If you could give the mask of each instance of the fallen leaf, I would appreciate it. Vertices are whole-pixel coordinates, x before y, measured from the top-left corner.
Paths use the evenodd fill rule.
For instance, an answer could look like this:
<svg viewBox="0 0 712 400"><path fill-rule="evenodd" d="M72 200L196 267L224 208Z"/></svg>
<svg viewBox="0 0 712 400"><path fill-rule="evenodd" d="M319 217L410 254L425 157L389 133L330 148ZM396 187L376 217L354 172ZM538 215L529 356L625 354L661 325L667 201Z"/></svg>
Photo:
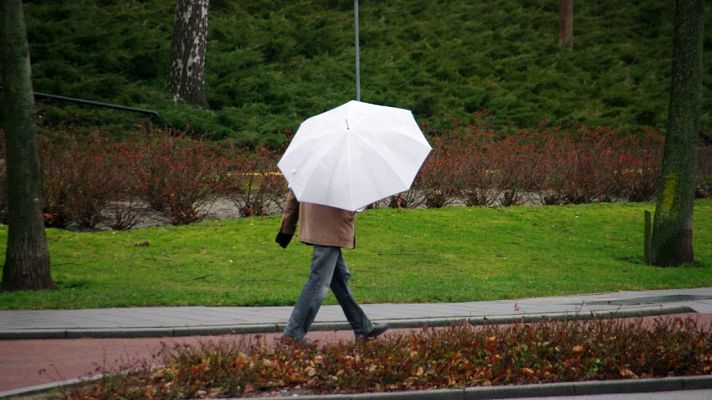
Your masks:
<svg viewBox="0 0 712 400"><path fill-rule="evenodd" d="M620 367L619 372L622 377L629 378L631 378L636 379L640 377L628 368L621 368Z"/></svg>

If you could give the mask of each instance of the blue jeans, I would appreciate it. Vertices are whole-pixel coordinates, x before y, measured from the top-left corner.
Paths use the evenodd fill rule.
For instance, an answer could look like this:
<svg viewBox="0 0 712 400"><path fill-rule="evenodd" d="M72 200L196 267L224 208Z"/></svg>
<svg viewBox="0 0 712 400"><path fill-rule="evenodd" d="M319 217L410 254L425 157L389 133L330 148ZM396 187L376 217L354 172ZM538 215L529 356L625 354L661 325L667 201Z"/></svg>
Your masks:
<svg viewBox="0 0 712 400"><path fill-rule="evenodd" d="M357 303L348 287L347 283L351 276L350 272L343 258L339 247L333 247L314 245L313 250L311 272L294 307L287 325L284 331L284 335L300 339L304 338L316 316L330 286L345 315L356 335L365 335L373 330L373 325Z"/></svg>

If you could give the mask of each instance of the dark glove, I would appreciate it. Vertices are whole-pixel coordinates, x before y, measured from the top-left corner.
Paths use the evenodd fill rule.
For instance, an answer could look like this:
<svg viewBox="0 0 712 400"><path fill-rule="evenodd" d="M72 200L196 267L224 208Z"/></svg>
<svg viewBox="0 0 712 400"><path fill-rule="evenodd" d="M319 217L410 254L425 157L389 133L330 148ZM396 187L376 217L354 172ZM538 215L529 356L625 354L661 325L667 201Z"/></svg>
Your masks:
<svg viewBox="0 0 712 400"><path fill-rule="evenodd" d="M275 238L275 242L279 244L282 248L286 248L290 242L293 236L292 234L288 234L280 232L279 232Z"/></svg>

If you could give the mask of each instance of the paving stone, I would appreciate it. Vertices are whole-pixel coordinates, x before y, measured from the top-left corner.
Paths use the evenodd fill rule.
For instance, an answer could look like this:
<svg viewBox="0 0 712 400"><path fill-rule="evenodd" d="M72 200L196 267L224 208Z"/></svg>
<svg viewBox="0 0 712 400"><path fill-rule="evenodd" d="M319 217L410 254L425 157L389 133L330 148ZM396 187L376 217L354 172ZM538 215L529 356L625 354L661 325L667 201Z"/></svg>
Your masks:
<svg viewBox="0 0 712 400"><path fill-rule="evenodd" d="M362 307L375 321L388 321L400 326L412 327L427 324L438 326L449 323L468 320L472 323L503 323L517 321L534 321L546 316L552 319L581 318L666 314L701 310L712 313L712 288L694 288L638 292L632 291L622 292L476 302L425 304L367 304ZM38 338L42 332L57 338L60 332L65 332L66 337L96 329L98 335L108 335L111 330L133 332L143 330L145 335L152 331L162 332L166 329L181 329L181 334L192 328L205 332L215 331L227 326L234 327L245 325L249 332L257 326L281 327L288 320L292 307L201 307L169 307L89 309L77 310L12 310L0 311L0 337L16 336L21 332L27 332L28 337ZM343 326L347 321L338 305L325 305L321 309L315 322L326 329ZM515 304L519 304L519 310L514 309Z"/></svg>

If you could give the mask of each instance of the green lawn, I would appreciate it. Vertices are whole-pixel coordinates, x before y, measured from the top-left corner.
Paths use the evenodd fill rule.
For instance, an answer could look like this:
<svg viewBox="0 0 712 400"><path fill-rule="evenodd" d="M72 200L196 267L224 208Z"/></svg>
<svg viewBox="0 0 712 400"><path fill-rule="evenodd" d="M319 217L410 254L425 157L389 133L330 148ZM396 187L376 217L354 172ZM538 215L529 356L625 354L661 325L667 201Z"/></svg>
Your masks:
<svg viewBox="0 0 712 400"><path fill-rule="evenodd" d="M647 266L642 263L643 209L654 210L651 203L627 203L566 206L491 208L463 208L400 210L382 209L366 211L357 218L357 250L344 250L354 276L352 288L360 302L445 302L487 300L608 291L710 286L712 282L712 200L696 202L694 232L696 265L680 268L660 268ZM48 237L53 266L52 272L58 291L0 293L0 309L34 309L177 305L280 305L293 304L309 271L310 248L295 241L284 251L272 241L279 225L279 217L206 222L178 227L171 226L130 231L85 233L48 229ZM0 228L0 256L4 257L7 227Z"/></svg>

